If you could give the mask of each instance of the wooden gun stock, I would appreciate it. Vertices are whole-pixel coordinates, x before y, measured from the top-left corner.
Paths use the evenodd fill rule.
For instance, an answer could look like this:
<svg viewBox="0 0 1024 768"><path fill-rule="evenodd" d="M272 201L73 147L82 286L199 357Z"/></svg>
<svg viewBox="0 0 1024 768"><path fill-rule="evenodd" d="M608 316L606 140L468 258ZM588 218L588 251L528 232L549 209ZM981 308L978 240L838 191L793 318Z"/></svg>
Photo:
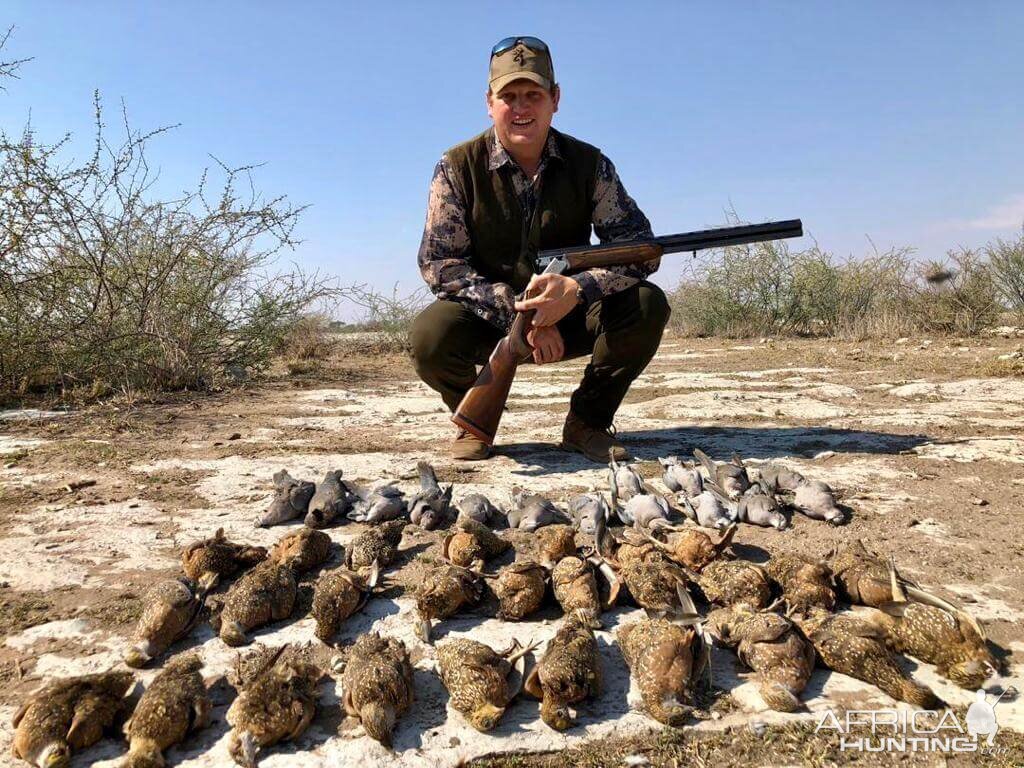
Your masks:
<svg viewBox="0 0 1024 768"><path fill-rule="evenodd" d="M488 444L492 445L519 364L529 358L533 350L525 336L532 325L534 310L516 314L508 335L499 341L473 387L464 396L452 418L455 424Z"/></svg>

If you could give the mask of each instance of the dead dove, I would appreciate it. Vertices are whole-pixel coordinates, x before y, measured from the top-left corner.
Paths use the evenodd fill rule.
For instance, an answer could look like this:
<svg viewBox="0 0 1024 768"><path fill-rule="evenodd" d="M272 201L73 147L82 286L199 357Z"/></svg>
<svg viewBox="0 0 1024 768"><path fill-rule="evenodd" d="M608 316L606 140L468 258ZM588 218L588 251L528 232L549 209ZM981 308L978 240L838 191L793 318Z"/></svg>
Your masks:
<svg viewBox="0 0 1024 768"><path fill-rule="evenodd" d="M69 768L73 752L82 750L98 742L106 732L111 730L128 705L125 695L133 682L132 673L124 671L116 671L58 680L32 695L15 713L12 723L14 730L12 749L14 755L39 768Z"/></svg>
<svg viewBox="0 0 1024 768"><path fill-rule="evenodd" d="M197 654L189 654L171 659L146 689L124 729L130 748L122 768L157 768L165 765L162 752L183 741L188 734L205 728L209 724L212 704L200 672L203 663Z"/></svg>
<svg viewBox="0 0 1024 768"><path fill-rule="evenodd" d="M549 500L541 495L528 493L519 486L514 486L511 491L512 507L508 513L507 518L509 527L529 532L534 531L542 526L559 523L567 524L572 522L568 514L559 509Z"/></svg>
<svg viewBox="0 0 1024 768"><path fill-rule="evenodd" d="M393 482L379 484L370 491L360 488L354 489L357 496L353 511L348 513L348 518L356 522L379 523L405 517L408 511L407 504L402 491L395 486Z"/></svg>
<svg viewBox="0 0 1024 768"><path fill-rule="evenodd" d="M694 449L694 455L702 464L708 474L708 479L717 484L725 493L728 498L736 500L745 492L750 485L750 480L746 468L738 454L734 455L731 463L716 464L709 456L699 449Z"/></svg>
<svg viewBox="0 0 1024 768"><path fill-rule="evenodd" d="M316 711L317 686L324 673L318 666L299 660L291 647L285 646L275 651L267 650L268 659L251 678L241 683L239 694L228 710L226 720L232 727L229 743L229 752L237 764L250 768L255 768L257 752L284 740L295 740L307 729Z"/></svg>
<svg viewBox="0 0 1024 768"><path fill-rule="evenodd" d="M450 510L453 486L449 484L444 490L440 487L433 467L425 461L419 461L417 466L421 486L421 490L414 495L409 505L411 522L427 530L432 530L444 526L449 522L451 514Z"/></svg>
<svg viewBox="0 0 1024 768"><path fill-rule="evenodd" d="M621 503L628 502L633 496L646 493L643 479L635 466L625 463L618 463L610 453L609 458L609 484L613 508L618 508Z"/></svg>
<svg viewBox="0 0 1024 768"><path fill-rule="evenodd" d="M758 468L758 480L767 491L774 493L785 491L794 492L801 483L805 482L803 475L778 464L765 464Z"/></svg>
<svg viewBox="0 0 1024 768"><path fill-rule="evenodd" d="M684 493L677 494L677 498L683 505L684 514L691 520L704 528L717 529L726 529L735 522L734 513L735 507L731 510L709 489L705 489L692 499L686 497Z"/></svg>
<svg viewBox="0 0 1024 768"><path fill-rule="evenodd" d="M673 527L669 519L672 513L668 501L658 493L645 493L632 496L627 502L616 509L618 516L624 524L631 525L640 530L651 530L665 527L669 528Z"/></svg>
<svg viewBox="0 0 1024 768"><path fill-rule="evenodd" d="M350 649L345 663L341 684L343 708L346 714L359 720L370 737L387 747L391 745L392 735L397 718L409 708L414 699L413 670L407 649L401 641L393 638L383 638L376 632L361 635Z"/></svg>
<svg viewBox="0 0 1024 768"><path fill-rule="evenodd" d="M308 506L308 511L304 521L306 526L313 528L322 528L327 526L336 519L342 517L351 510L356 497L352 490L342 478L342 470L334 470L326 473L322 482L318 484Z"/></svg>
<svg viewBox="0 0 1024 768"><path fill-rule="evenodd" d="M533 643L523 647L514 639L508 649L499 653L483 643L467 638L457 638L439 645L437 649L438 666L442 683L449 692L451 706L465 716L472 726L481 732L490 731L497 725L507 708L519 693L525 678L525 657L536 647Z"/></svg>
<svg viewBox="0 0 1024 768"><path fill-rule="evenodd" d="M475 520L492 528L496 528L507 524L507 519L504 513L500 510L485 496L481 494L467 494L457 505L459 516L467 517Z"/></svg>
<svg viewBox="0 0 1024 768"><path fill-rule="evenodd" d="M830 486L821 481L805 480L797 485L792 503L793 507L801 513L810 518L827 522L833 525L841 525L847 521L847 517L844 511L837 505L834 493Z"/></svg>
<svg viewBox="0 0 1024 768"><path fill-rule="evenodd" d="M187 635L198 620L203 603L204 596L193 591L192 586L176 578L160 582L150 589L145 598L143 611L135 630L132 646L124 657L128 666L138 668L165 652L175 641Z"/></svg>
<svg viewBox="0 0 1024 768"><path fill-rule="evenodd" d="M703 478L699 470L693 466L685 463L676 456L671 456L664 458L659 457L658 461L664 469L663 482L674 493L684 493L688 499L697 496L703 491Z"/></svg>
<svg viewBox="0 0 1024 768"><path fill-rule="evenodd" d="M297 480L291 477L287 470L283 469L273 475L273 481L276 487L275 495L267 511L256 520L257 527L267 527L280 524L305 515L316 488L315 484L309 481Z"/></svg>
<svg viewBox="0 0 1024 768"><path fill-rule="evenodd" d="M597 519L600 518L607 522L611 515L611 510L603 494L595 491L574 497L569 504L570 513L578 528L584 535L594 535L596 531Z"/></svg>
<svg viewBox="0 0 1024 768"><path fill-rule="evenodd" d="M737 500L730 499L719 485L713 481L709 480L706 485L711 492L716 495L726 508L731 509L735 520L762 527L770 527L780 530L786 529L790 524L774 495L769 494L757 483L750 484Z"/></svg>

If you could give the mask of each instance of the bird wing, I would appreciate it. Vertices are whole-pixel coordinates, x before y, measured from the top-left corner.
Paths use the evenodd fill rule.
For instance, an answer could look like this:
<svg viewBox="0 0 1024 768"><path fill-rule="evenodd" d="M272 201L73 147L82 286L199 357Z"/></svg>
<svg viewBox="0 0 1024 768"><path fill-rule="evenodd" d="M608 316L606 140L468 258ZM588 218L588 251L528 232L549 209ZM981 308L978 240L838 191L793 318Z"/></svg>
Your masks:
<svg viewBox="0 0 1024 768"><path fill-rule="evenodd" d="M425 491L434 489L438 489L439 486L435 471L431 465L425 461L419 461L417 465L421 487Z"/></svg>

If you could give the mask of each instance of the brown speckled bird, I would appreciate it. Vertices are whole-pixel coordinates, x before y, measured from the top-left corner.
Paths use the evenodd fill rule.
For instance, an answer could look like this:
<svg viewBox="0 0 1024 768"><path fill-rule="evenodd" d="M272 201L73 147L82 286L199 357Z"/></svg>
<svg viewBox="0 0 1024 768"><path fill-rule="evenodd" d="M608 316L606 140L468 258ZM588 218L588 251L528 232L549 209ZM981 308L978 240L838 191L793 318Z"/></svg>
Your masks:
<svg viewBox="0 0 1024 768"><path fill-rule="evenodd" d="M269 560L288 567L296 574L301 574L314 569L324 563L330 557L332 545L329 535L322 531L303 527L296 531L286 535L279 539L270 551Z"/></svg>
<svg viewBox="0 0 1024 768"><path fill-rule="evenodd" d="M195 542L186 547L182 554L182 566L185 574L189 579L198 584L201 590L210 590L223 578L231 577L241 571L252 567L266 558L267 552L266 548L236 544L225 539L223 527L215 532L214 536L205 540Z"/></svg>
<svg viewBox="0 0 1024 768"><path fill-rule="evenodd" d="M458 566L480 568L485 561L503 553L513 546L509 542L497 535L484 524L467 517L461 517L456 520L455 529L444 538L442 546L443 557Z"/></svg>
<svg viewBox="0 0 1024 768"><path fill-rule="evenodd" d="M340 628L341 624L365 605L372 591L376 586L379 575L379 567L375 563L371 566L369 575L365 577L343 568L338 568L322 573L317 581L314 592L311 613L316 622L315 633L318 639L328 642Z"/></svg>
<svg viewBox="0 0 1024 768"><path fill-rule="evenodd" d="M601 627L600 616L603 609L611 606L616 601L620 587L619 579L602 561L595 559L582 559L578 557L565 557L557 563L551 573L552 586L556 600L566 615L575 615L592 628ZM599 568L609 580L610 594L606 603L602 603L595 572Z"/></svg>
<svg viewBox="0 0 1024 768"><path fill-rule="evenodd" d="M439 565L425 575L416 593L416 606L419 620L416 626L417 636L425 642L430 642L432 620L441 620L451 617L464 606L477 603L480 599L483 589L483 580L481 576L465 568L452 565Z"/></svg>
<svg viewBox="0 0 1024 768"><path fill-rule="evenodd" d="M687 591L688 576L679 566L665 560L656 561L631 561L621 567L618 573L621 579L638 605L645 609L649 617L657 618L684 613L693 613L687 606L691 603Z"/></svg>
<svg viewBox="0 0 1024 768"><path fill-rule="evenodd" d="M757 673L759 691L764 702L773 710L793 713L801 707L800 695L805 688L815 666L816 659L814 647L796 628L788 618L768 610L755 611L748 605L742 603L733 607L717 609L708 614L707 628L724 646L736 648L740 661Z"/></svg>
<svg viewBox="0 0 1024 768"><path fill-rule="evenodd" d="M395 722L410 706L413 700L413 671L407 650L401 641L391 638L383 638L375 632L361 635L353 645L348 654L342 679L342 703L346 714L359 720L370 737L386 746L390 746Z"/></svg>
<svg viewBox="0 0 1024 768"><path fill-rule="evenodd" d="M861 540L853 540L833 553L829 563L841 597L851 603L877 607L893 600L887 563L866 549Z"/></svg>
<svg viewBox="0 0 1024 768"><path fill-rule="evenodd" d="M297 584L291 568L268 560L242 576L227 592L223 608L212 623L223 641L230 646L239 646L248 643L246 632L269 623L287 618L293 610L297 595Z"/></svg>
<svg viewBox="0 0 1024 768"><path fill-rule="evenodd" d="M227 712L226 719L232 730L229 741L229 752L237 764L250 768L255 768L258 751L282 741L296 739L306 730L316 711L317 686L324 673L318 666L299 659L295 650L287 646L276 650L269 649L259 652L267 658L248 680L240 681L239 694Z"/></svg>
<svg viewBox="0 0 1024 768"><path fill-rule="evenodd" d="M664 543L650 533L645 534L648 541L675 563L698 572L711 562L719 558L730 545L738 527L734 523L724 530L717 541L713 541L708 534L695 528L686 528L672 532L666 531L667 539Z"/></svg>
<svg viewBox="0 0 1024 768"><path fill-rule="evenodd" d="M815 606L830 611L835 607L836 599L831 572L826 563L795 553L774 554L765 566L766 571L771 579L779 585L782 591L782 596L790 610L803 613Z"/></svg>
<svg viewBox="0 0 1024 768"><path fill-rule="evenodd" d="M995 659L989 649L983 627L969 613L936 598L932 604L907 601L907 592L893 562L889 564L890 582L895 601L882 605L880 610L869 613L864 617L887 632L887 644L897 651L936 665L938 673L962 687L971 690L982 688L987 680L996 670Z"/></svg>
<svg viewBox="0 0 1024 768"><path fill-rule="evenodd" d="M667 557L650 539L645 537L644 533L633 528L623 529L620 534L621 538L617 539L612 534L603 519L598 519L595 523L595 548L605 562L614 562L619 566L625 566L633 562L667 562Z"/></svg>
<svg viewBox="0 0 1024 768"><path fill-rule="evenodd" d="M699 574L695 574L695 579L708 600L719 605L728 606L745 603L756 609L767 607L771 602L771 587L768 577L763 568L753 563L739 560L724 561L718 560L711 563Z"/></svg>
<svg viewBox="0 0 1024 768"><path fill-rule="evenodd" d="M544 656L532 670L524 684L525 690L533 696L541 700L541 718L551 728L562 731L576 724L568 706L590 697L600 696L602 676L598 646L593 632L586 621L582 621L574 614L567 617L552 640L548 643Z"/></svg>
<svg viewBox="0 0 1024 768"><path fill-rule="evenodd" d="M56 681L31 696L14 715L12 725L15 729L12 747L13 755L41 768L69 768L72 752L87 748L101 739L105 731L110 731L124 712L128 704L124 696L134 681L131 672L121 671L82 676Z"/></svg>
<svg viewBox="0 0 1024 768"><path fill-rule="evenodd" d="M564 524L552 524L538 529L534 534L534 539L538 545L541 563L546 567L550 568L564 557L576 555L577 550L575 538L576 531L573 526Z"/></svg>
<svg viewBox="0 0 1024 768"><path fill-rule="evenodd" d="M392 564L397 557L403 531L409 521L397 519L382 523L365 531L354 538L347 547L345 562L347 568L354 570L370 568L376 560L380 568L385 568Z"/></svg>
<svg viewBox="0 0 1024 768"><path fill-rule="evenodd" d="M482 732L490 731L498 724L506 709L521 690L525 671L525 657L536 645L521 647L516 640L507 651L499 653L483 643L467 638L458 638L438 645L437 656L441 680L450 695L451 705L466 717L473 727ZM517 673L512 681L510 677L513 671Z"/></svg>
<svg viewBox="0 0 1024 768"><path fill-rule="evenodd" d="M879 608L891 602L899 602L906 599L926 604L952 613L963 612L962 608L925 590L896 572L891 559L887 562L867 550L860 540L855 540L832 554L830 563L839 596L851 603Z"/></svg>
<svg viewBox="0 0 1024 768"><path fill-rule="evenodd" d="M133 636L133 646L125 653L125 661L128 666L138 668L165 652L175 641L183 637L192 629L199 617L203 602L203 597L193 592L189 584L177 579L170 579L158 583L150 589L144 600L144 606Z"/></svg>
<svg viewBox="0 0 1024 768"><path fill-rule="evenodd" d="M663 619L644 619L620 627L617 633L618 642L631 674L638 686L644 711L657 721L674 726L681 726L692 710L695 688L710 672L710 645L705 641L698 623L688 626Z"/></svg>
<svg viewBox="0 0 1024 768"><path fill-rule="evenodd" d="M538 610L543 603L546 592L549 573L544 567L534 561L524 560L515 562L503 568L492 582L492 589L499 602L498 617L504 620L518 621Z"/></svg>
<svg viewBox="0 0 1024 768"><path fill-rule="evenodd" d="M952 612L917 602L887 603L879 610L866 615L867 620L887 631L887 644L895 651L912 656L924 662L936 665L938 673L961 687L972 691L983 687L988 679L996 670L996 662L976 621L962 612Z"/></svg>
<svg viewBox="0 0 1024 768"><path fill-rule="evenodd" d="M813 644L823 665L830 669L874 685L893 698L926 709L935 709L945 705L929 688L912 680L903 672L885 643L886 632L853 614L832 614L820 609L813 609L807 617L796 620L803 633Z"/></svg>
<svg viewBox="0 0 1024 768"><path fill-rule="evenodd" d="M206 727L212 705L201 675L202 661L195 653L171 659L146 689L124 729L130 749L122 768L161 768L166 765L161 752L183 741L188 734Z"/></svg>

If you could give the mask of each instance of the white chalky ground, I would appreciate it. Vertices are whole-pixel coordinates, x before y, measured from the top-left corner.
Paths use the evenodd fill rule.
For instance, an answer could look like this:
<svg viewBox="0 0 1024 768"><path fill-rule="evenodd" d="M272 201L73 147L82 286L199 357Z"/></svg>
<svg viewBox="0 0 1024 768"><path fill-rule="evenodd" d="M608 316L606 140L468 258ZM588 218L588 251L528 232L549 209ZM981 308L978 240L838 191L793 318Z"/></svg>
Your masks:
<svg viewBox="0 0 1024 768"><path fill-rule="evenodd" d="M679 360L702 356L669 342L634 390L657 387L656 396L624 404L616 423L621 432L653 435L635 453L649 460L691 440L697 426L719 427L737 418L760 419L725 433L711 429L701 444L712 455L725 456L736 447L753 458L779 457L802 472L853 492L847 501L859 515L888 515L915 505L917 497L904 487L913 473L893 467L883 437L871 437L881 426L921 425L920 419L956 412L978 432L957 443L919 442L911 451L939 467L948 462L986 460L1012 467L1024 461L1024 381L971 379L948 382L893 382L887 390L868 380L830 380L831 369L810 367L733 373L687 373L672 369ZM419 458L446 463L434 450L451 432L437 399L419 383L405 382L376 390L312 389L291 395L287 415L260 425L242 440L302 442L301 426L314 426L344 436L345 430L395 427L422 443L422 449L395 454L380 450L339 455L267 452L259 458L182 458L148 461L142 456L124 482L166 469L204 470L193 491L209 502L204 508L166 511L140 499L92 506L43 505L18 511L15 524L0 541L0 580L11 590L39 590L61 586L118 586L142 582L138 573L175 566L178 546L224 527L233 540L269 545L293 527L255 529L251 523L270 498L270 474L285 465L294 476L318 480L326 470L341 466L348 478L373 479L398 474L407 493L415 490L414 467ZM489 753L561 749L596 737L634 733L662 727L633 709L638 698L614 639L614 628L643 614L625 607L605 615L607 630L598 632L606 684L602 697L579 707L579 726L561 735L540 722L537 702L526 697L513 705L496 731L481 735L451 708L436 673L433 650L413 636L412 600L407 596L394 601L377 597L343 628L343 642L371 629L402 639L416 656L416 703L398 723L392 754L341 721L338 682L327 676L321 685L320 711L313 725L297 743L280 745L262 754L261 766L395 765L444 766ZM127 638L85 618L40 624L3 640L5 647L34 662L29 676L40 681L118 666ZM809 713L786 715L765 710L754 684L742 675L731 652L716 648L713 658L713 684L729 691L739 704L737 712L686 727L704 729L754 722L774 723L802 717L816 721L836 700L847 706L892 707L893 702L875 689L841 675L816 671L806 695ZM479 466L455 493L483 492L505 505L512 485L522 484L562 501L581 488L606 487L604 470L573 457L514 450ZM525 368L514 388L500 434L506 443L544 443L557 439L561 413L533 411L538 405L563 403L574 385L579 365L570 363L543 369ZM471 614L438 625L437 642L464 634L499 648L512 638L547 641L558 628L558 618L512 624ZM1019 621L1024 615L1021 596L995 580L984 586L930 581L972 601L968 606L981 621ZM220 695L213 726L168 754L170 764L185 766L227 766L226 695ZM237 656L206 627L193 632L209 678L228 672ZM315 642L309 617L255 632L255 639L264 643ZM909 534L917 542L951 550L964 544L925 512ZM969 704L974 696L939 679L930 666L916 663L912 674L952 704ZM124 751L124 742L107 740L75 758L74 766L114 766ZM1013 643L1009 675L992 683L1024 690L1024 643ZM1024 702L1004 701L996 711L1001 727L1024 730ZM11 706L0 707L0 765L15 764L9 753ZM34 450L43 441L0 435L0 454ZM40 652L50 638L77 640L78 655ZM0 473L2 484L44 483L12 466ZM862 409L857 399L870 391L883 391L888 401ZM173 538L162 535L154 520L170 515L175 527ZM353 533L344 526L328 530L335 543L345 544ZM708 350L705 366L713 370L720 351ZM849 435L837 430L863 430L852 448ZM819 459L810 458L804 444L814 442ZM144 670L138 677L148 683L157 670ZM835 529L831 538L840 542L848 529ZM800 528L778 536L798 536ZM800 519L801 526L822 524Z"/></svg>

